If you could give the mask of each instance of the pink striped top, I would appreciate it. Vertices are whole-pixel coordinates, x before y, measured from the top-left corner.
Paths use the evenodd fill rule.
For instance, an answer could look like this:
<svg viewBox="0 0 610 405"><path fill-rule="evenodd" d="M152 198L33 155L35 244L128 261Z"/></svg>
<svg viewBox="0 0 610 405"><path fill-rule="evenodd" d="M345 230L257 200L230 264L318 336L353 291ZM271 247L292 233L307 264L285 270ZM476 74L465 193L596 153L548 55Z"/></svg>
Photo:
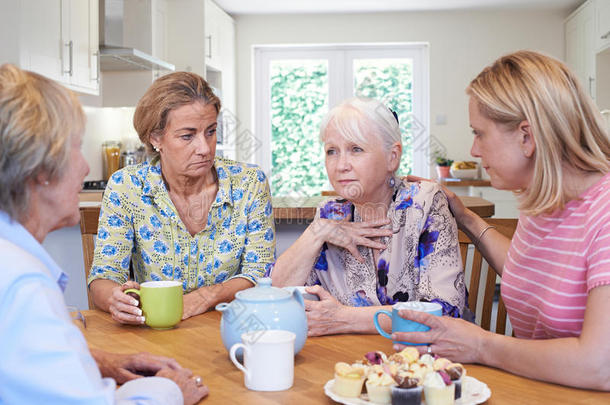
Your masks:
<svg viewBox="0 0 610 405"><path fill-rule="evenodd" d="M593 288L610 283L610 172L582 195L581 199L569 201L564 210L547 216L530 217L522 215L511 243L503 272L501 292L516 337L538 339L579 336L581 332L588 293Z"/></svg>

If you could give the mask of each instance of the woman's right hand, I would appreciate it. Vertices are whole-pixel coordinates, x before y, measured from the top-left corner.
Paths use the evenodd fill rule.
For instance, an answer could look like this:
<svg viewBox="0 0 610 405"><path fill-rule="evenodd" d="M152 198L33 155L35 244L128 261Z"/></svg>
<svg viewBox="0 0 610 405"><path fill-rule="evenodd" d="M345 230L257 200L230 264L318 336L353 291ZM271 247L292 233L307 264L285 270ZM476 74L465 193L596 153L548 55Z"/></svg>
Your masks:
<svg viewBox="0 0 610 405"><path fill-rule="evenodd" d="M208 395L209 391L207 387L202 383L197 381L198 378L201 381L200 377L193 377L192 372L188 369L180 369L164 368L157 373L156 376L170 379L176 383L182 392L185 405L190 405L195 404Z"/></svg>
<svg viewBox="0 0 610 405"><path fill-rule="evenodd" d="M318 218L310 225L311 231L318 240L332 244L347 249L359 262L364 262L364 259L357 249L357 246L364 246L381 250L386 249L386 245L372 239L373 238L388 236L392 235L392 229L381 229L381 227L390 223L388 218L370 222L353 222L333 220Z"/></svg>
<svg viewBox="0 0 610 405"><path fill-rule="evenodd" d="M142 310L138 307L139 303L139 300L123 292L131 288L139 290L140 287L138 283L134 281L128 281L122 285L113 288L108 299L109 308L109 312L114 320L120 323L127 324L141 325L145 323L145 319L142 315Z"/></svg>

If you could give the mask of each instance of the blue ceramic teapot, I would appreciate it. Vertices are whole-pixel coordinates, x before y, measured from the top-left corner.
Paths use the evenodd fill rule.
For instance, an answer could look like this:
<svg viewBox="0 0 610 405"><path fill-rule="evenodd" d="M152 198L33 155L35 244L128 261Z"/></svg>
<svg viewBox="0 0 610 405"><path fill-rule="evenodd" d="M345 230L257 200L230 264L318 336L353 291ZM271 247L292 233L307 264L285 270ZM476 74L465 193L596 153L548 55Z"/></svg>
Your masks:
<svg viewBox="0 0 610 405"><path fill-rule="evenodd" d="M220 325L221 338L226 349L230 350L231 346L241 341L241 335L246 332L258 330L262 333L266 330L276 329L292 331L296 334L294 352L298 353L304 345L307 337L307 320L305 312L303 297L298 289L291 291L271 286L271 278L266 277L259 279L256 287L251 288L237 292L234 300L230 303L220 303L214 308L222 313Z"/></svg>

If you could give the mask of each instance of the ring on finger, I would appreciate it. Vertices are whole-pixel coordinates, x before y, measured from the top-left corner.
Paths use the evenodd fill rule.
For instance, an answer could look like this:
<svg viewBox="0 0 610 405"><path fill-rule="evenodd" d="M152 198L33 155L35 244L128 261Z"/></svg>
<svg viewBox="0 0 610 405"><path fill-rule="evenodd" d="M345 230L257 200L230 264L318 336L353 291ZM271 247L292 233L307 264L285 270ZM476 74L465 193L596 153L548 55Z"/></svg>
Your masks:
<svg viewBox="0 0 610 405"><path fill-rule="evenodd" d="M199 376L194 376L193 378L197 386L202 386L202 378Z"/></svg>
<svg viewBox="0 0 610 405"><path fill-rule="evenodd" d="M427 354L431 354L432 353L431 344L427 346Z"/></svg>

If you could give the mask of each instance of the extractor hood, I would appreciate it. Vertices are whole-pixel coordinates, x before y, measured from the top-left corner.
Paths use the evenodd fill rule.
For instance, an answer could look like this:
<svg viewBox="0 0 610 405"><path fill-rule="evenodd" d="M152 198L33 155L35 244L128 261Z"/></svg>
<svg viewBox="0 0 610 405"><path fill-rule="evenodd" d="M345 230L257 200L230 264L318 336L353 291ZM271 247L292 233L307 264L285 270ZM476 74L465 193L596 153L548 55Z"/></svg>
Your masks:
<svg viewBox="0 0 610 405"><path fill-rule="evenodd" d="M100 19L99 23L100 37L100 44L99 48L100 56L100 69L103 71L125 71L162 69L163 70L175 71L175 67L173 64L166 62L136 48L124 46L123 28L124 20L124 0L100 0L99 4L100 8Z"/></svg>

